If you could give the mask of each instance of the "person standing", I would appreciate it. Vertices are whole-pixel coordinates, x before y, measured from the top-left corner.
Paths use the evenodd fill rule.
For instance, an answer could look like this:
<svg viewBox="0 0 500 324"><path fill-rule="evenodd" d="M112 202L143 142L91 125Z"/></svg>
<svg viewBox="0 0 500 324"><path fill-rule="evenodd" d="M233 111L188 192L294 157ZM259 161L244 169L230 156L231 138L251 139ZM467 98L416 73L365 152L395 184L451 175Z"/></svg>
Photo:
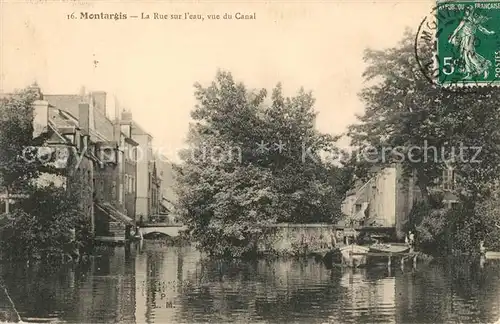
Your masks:
<svg viewBox="0 0 500 324"><path fill-rule="evenodd" d="M332 248L333 250L336 246L337 245L335 232L332 229L330 236L331 249Z"/></svg>
<svg viewBox="0 0 500 324"><path fill-rule="evenodd" d="M480 254L483 255L485 254L486 250L485 246L484 245L484 240L481 240L479 243Z"/></svg>
<svg viewBox="0 0 500 324"><path fill-rule="evenodd" d="M410 231L409 234L409 239L410 251L413 252L414 248L414 242L415 244L414 237L414 233Z"/></svg>

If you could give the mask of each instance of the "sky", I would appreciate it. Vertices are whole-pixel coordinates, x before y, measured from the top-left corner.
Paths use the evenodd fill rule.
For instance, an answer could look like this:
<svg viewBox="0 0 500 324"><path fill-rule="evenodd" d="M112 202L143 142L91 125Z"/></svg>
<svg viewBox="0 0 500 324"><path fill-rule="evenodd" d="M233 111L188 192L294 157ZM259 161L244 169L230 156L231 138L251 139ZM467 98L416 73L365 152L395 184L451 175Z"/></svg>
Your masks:
<svg viewBox="0 0 500 324"><path fill-rule="evenodd" d="M317 126L321 131L333 134L343 133L347 126L355 121L355 115L363 112L363 105L357 95L363 86L363 52L365 48L382 49L396 45L401 38L406 26L416 30L420 22L432 10L433 2L425 0L375 1L360 0L344 1L210 1L120 1L30 0L24 1L0 0L0 92L7 92L24 87L36 81L45 94L78 94L82 86L89 90L100 90L108 92L110 116L114 114L113 97L117 98L121 106L131 111L134 119L154 137L154 145L173 161L178 161L177 151L183 147L190 120L190 112L195 103L193 83L209 84L218 69L230 71L236 80L244 82L249 88L271 88L281 81L286 95L292 96L301 86L314 93L318 115ZM201 14L206 20L181 20L129 19L135 15L148 14L152 17L155 12L162 14ZM124 13L130 18L125 20L93 20L67 19L73 12L78 18L81 12L96 13ZM236 12L256 15L254 20L235 20ZM221 20L208 20L206 15L220 14ZM230 21L221 18L226 12L234 16Z"/></svg>

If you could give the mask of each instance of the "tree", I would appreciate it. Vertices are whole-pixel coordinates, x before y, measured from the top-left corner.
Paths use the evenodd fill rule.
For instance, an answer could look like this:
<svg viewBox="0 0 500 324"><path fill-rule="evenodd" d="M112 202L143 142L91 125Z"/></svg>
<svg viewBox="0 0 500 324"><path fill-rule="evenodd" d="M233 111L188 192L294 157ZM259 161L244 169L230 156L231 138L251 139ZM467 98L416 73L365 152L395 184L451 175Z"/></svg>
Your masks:
<svg viewBox="0 0 500 324"><path fill-rule="evenodd" d="M284 98L280 84L273 90L270 104L266 104L267 90L249 91L242 83L236 83L229 72L218 72L215 81L207 88L197 84L195 94L198 104L192 112L193 119L188 136L189 149L183 153L183 164L178 168L179 204L185 212L184 219L194 238L198 240L202 248L214 255L240 256L257 251L257 241L269 231L269 225L281 221L305 222L314 221L334 221L340 217L340 198L334 185L338 170L328 162L319 158L320 151L333 150L334 138L320 133L314 127L315 114L313 109L314 101L311 94L301 90L294 98Z"/></svg>
<svg viewBox="0 0 500 324"><path fill-rule="evenodd" d="M483 201L477 205L475 213L479 222L479 234L484 241L486 247L491 250L496 251L500 250L500 195L497 187L493 194L488 199Z"/></svg>
<svg viewBox="0 0 500 324"><path fill-rule="evenodd" d="M50 187L32 187L26 192L28 197L19 202L17 207L13 211L12 221L3 228L3 241L1 248L5 255L13 259L25 259L34 258L48 260L78 254L78 249L84 249L89 241L89 220L83 215L78 202L78 195L69 195L65 188ZM74 233L68 229L75 229Z"/></svg>
<svg viewBox="0 0 500 324"><path fill-rule="evenodd" d="M479 236L469 234L481 228L475 220L475 206L488 198L491 193L492 184L496 183L500 175L500 90L490 87L478 88L460 91L451 91L432 84L419 68L414 55L414 35L407 30L402 40L396 47L385 50L366 50L365 59L369 65L364 74L367 85L359 94L365 105L365 114L358 117L358 123L350 127L349 132L354 144L361 149L370 147L370 160L377 156L375 165L382 166L394 163L400 163L407 176L415 175L425 204L430 205L429 189L439 183L443 170L451 166L455 169L459 190L459 195L462 205L459 210L447 213L437 212L424 217L420 224L413 224L423 233L428 230L433 231L443 227L434 225L444 223L448 227L446 235L448 240L464 242L463 237L469 237L473 240L469 243L450 247L456 250L471 248L476 245ZM424 42L420 52L424 61L432 55L433 44ZM433 237L442 237L440 233L435 232Z"/></svg>
<svg viewBox="0 0 500 324"><path fill-rule="evenodd" d="M414 36L408 29L398 46L385 50L366 50L365 59L369 65L364 74L368 86L361 91L360 96L365 103L365 114L358 117L358 123L350 127L349 133L355 146L375 148L371 152L379 155L377 164L384 165L396 162L401 163L407 175L416 174L417 182L425 201L429 201L429 189L439 181L443 170L450 165L454 167L465 193L473 202L487 194L490 180L499 178L499 167L500 149L497 144L500 139L499 125L500 91L496 88L478 88L473 91L449 91L430 83L419 68L415 58L414 45ZM420 51L422 56L432 56L432 43L426 43ZM478 147L482 147L482 153L477 158L473 159Z"/></svg>
<svg viewBox="0 0 500 324"><path fill-rule="evenodd" d="M33 145L33 102L39 97L36 85L15 93L11 96L4 98L0 101L0 188L4 190L7 194L6 205L7 214L9 211L9 194L19 190L26 186L38 173L39 164L28 162L22 158L22 153L24 149Z"/></svg>

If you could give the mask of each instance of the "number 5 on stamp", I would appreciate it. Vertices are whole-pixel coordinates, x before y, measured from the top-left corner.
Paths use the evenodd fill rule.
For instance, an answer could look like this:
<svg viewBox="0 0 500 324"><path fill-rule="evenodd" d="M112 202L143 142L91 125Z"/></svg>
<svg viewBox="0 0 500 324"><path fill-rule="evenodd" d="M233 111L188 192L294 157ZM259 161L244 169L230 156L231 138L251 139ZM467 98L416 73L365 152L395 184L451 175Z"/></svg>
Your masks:
<svg viewBox="0 0 500 324"><path fill-rule="evenodd" d="M443 1L438 3L436 16L437 22L437 43L438 83L444 86L457 84L470 85L493 84L500 83L500 1Z"/></svg>

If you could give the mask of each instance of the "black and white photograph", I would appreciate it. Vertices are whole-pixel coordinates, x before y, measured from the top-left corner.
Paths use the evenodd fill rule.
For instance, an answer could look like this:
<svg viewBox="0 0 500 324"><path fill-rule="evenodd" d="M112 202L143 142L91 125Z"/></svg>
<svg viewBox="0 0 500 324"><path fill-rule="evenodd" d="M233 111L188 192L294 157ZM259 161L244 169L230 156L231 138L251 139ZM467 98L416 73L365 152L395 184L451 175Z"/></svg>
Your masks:
<svg viewBox="0 0 500 324"><path fill-rule="evenodd" d="M333 324L500 323L500 0L144 0L0 0L0 323L190 323L292 323Z"/></svg>

